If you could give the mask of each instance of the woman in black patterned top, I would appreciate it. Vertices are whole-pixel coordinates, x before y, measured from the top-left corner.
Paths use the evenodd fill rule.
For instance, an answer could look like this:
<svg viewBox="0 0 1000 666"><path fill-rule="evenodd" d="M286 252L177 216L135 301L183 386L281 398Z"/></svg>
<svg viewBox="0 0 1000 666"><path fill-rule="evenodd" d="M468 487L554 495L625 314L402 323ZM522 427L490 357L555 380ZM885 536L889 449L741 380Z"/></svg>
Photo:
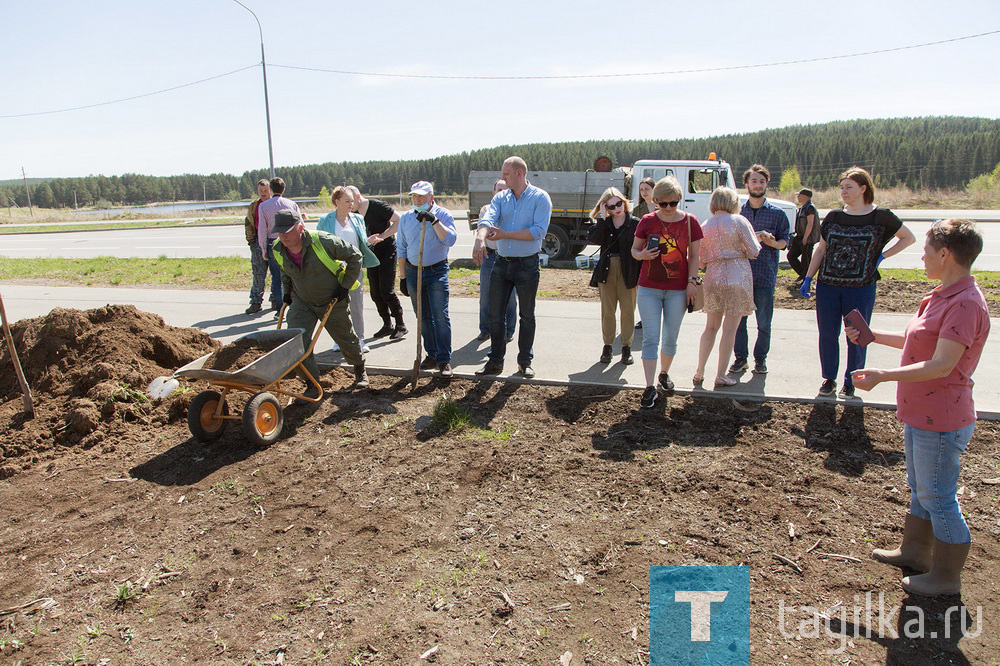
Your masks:
<svg viewBox="0 0 1000 666"><path fill-rule="evenodd" d="M883 260L896 254L915 242L915 236L890 209L874 206L874 185L870 174L862 168L852 167L840 175L840 190L844 208L831 210L823 220L820 231L821 237L815 248L801 291L802 295L808 298L813 275L817 278L816 307L819 336L819 350L823 380L819 395L834 394L839 365L840 336L843 317L857 308L866 321L870 321L880 277L878 267ZM840 397L849 398L855 396L851 373L865 366L866 349L848 341L847 365ZM898 239L890 247L886 247L894 238Z"/></svg>

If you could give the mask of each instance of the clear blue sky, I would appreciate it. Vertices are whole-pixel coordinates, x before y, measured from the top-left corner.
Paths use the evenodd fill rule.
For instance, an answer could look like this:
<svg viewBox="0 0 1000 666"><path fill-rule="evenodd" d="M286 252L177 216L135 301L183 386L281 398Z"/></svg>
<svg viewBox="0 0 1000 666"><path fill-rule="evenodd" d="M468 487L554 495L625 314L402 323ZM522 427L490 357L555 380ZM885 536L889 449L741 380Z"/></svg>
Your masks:
<svg viewBox="0 0 1000 666"><path fill-rule="evenodd" d="M607 3L587 0L495 3L444 0L422 3L374 0L356 3L243 0L263 22L276 166L338 161L422 158L511 143L598 139L698 137L851 118L932 115L998 116L1000 93L995 74L1000 35L887 54L767 68L645 77L530 81L412 80L310 72L277 67L282 65L392 73L464 75L579 75L721 67L836 55L916 44L1000 29L1000 3L993 0L893 0L863 4L788 1ZM258 30L252 16L232 0L5 2L0 58L8 64L0 115L22 114L104 102L180 85L260 62ZM0 119L0 180L19 177L22 165L31 177L81 176L86 174L239 172L268 166L260 66L227 77L143 99L65 113Z"/></svg>

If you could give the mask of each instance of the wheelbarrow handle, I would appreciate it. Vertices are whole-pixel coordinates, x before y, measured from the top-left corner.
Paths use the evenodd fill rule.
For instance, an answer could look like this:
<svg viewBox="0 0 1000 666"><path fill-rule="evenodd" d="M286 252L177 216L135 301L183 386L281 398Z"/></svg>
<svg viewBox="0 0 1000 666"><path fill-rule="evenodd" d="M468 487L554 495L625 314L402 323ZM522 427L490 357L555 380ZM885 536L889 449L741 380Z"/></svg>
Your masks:
<svg viewBox="0 0 1000 666"><path fill-rule="evenodd" d="M334 307L338 301L338 299L333 299L326 308L324 314L315 330L312 340L302 359L303 361L311 355L316 344Z"/></svg>

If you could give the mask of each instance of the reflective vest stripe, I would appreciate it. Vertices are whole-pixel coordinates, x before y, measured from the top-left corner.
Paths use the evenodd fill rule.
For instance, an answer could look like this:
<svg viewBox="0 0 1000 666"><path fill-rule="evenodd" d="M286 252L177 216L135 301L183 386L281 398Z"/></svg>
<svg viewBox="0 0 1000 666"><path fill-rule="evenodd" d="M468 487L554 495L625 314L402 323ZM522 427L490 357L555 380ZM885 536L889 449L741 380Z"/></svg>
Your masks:
<svg viewBox="0 0 1000 666"><path fill-rule="evenodd" d="M307 233L312 237L312 246L317 256L320 260L337 279L339 283L343 286L343 281L346 271L346 266L345 262L333 259L320 241L318 232L312 231ZM284 258L279 249L280 239L276 239L273 244L273 255L280 268L284 269ZM357 289L360 285L360 280L356 280L348 289L353 290Z"/></svg>

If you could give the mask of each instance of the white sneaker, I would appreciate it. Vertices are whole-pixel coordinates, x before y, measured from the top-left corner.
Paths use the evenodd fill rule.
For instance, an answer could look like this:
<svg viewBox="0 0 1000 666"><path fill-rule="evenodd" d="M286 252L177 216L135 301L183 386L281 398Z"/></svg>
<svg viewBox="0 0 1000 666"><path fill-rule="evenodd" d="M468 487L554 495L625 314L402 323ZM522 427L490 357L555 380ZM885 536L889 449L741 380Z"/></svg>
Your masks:
<svg viewBox="0 0 1000 666"><path fill-rule="evenodd" d="M333 346L333 347L332 351L336 352L340 352L340 348L338 344L335 342Z"/></svg>
<svg viewBox="0 0 1000 666"><path fill-rule="evenodd" d="M363 353L368 353L371 351L369 346L365 344L363 346L362 344L362 349Z"/></svg>

